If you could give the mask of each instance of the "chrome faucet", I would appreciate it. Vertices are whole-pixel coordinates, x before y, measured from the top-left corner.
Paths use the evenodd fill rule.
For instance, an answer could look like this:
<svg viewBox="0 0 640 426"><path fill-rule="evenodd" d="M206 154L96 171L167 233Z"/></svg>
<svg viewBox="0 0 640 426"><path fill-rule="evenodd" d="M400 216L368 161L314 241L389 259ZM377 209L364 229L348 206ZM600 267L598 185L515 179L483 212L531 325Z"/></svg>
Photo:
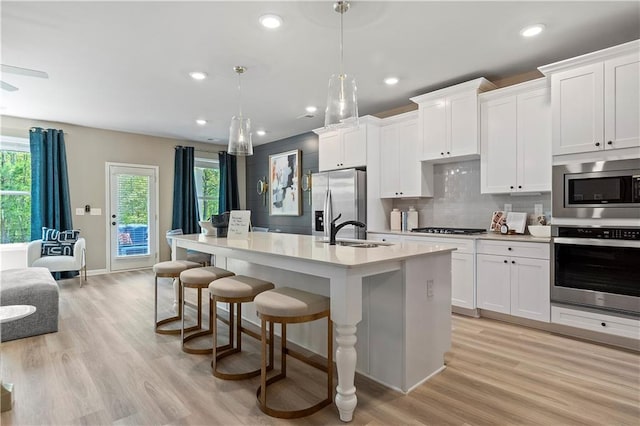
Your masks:
<svg viewBox="0 0 640 426"><path fill-rule="evenodd" d="M341 217L341 213L337 217L331 220L330 227L330 236L329 245L336 245L336 235L338 231L342 228L347 225L352 225L364 228L366 227L366 224L354 220L346 221L337 225L334 223Z"/></svg>

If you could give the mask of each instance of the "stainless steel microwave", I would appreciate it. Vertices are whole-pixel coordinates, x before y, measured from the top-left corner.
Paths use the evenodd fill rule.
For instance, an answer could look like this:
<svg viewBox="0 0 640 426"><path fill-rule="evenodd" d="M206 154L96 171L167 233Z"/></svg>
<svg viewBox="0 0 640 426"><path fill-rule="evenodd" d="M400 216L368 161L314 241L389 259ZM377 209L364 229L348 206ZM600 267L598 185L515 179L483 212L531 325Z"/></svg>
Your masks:
<svg viewBox="0 0 640 426"><path fill-rule="evenodd" d="M574 218L640 218L640 158L629 160L620 160L570 164L553 166L552 181L552 213L553 217Z"/></svg>

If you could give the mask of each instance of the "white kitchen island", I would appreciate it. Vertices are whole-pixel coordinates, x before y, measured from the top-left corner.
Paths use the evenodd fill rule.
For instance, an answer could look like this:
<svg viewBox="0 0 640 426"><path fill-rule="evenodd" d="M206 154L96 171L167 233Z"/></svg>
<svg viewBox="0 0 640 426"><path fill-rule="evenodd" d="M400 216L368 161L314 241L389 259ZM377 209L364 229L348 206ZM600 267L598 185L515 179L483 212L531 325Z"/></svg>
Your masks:
<svg viewBox="0 0 640 426"><path fill-rule="evenodd" d="M451 248L411 243L365 248L336 245L332 246L312 236L275 233L250 233L248 239L238 240L208 236L201 234L172 236L174 259L186 258L186 249L215 254L217 266L226 267L233 272L245 274L257 271L262 279L271 279L276 286L292 286L329 296L331 300L331 315L336 331L336 360L338 376L335 401L342 421L351 421L357 402L354 378L356 369L361 373L379 382L406 393L444 368L444 353L450 349L451 335Z"/></svg>

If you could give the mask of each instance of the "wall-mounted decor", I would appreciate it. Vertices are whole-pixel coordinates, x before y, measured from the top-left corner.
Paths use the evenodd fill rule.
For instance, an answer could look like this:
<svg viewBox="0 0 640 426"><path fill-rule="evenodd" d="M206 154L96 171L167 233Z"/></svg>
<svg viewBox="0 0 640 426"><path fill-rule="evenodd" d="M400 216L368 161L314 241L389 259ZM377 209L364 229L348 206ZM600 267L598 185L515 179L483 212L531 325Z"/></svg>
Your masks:
<svg viewBox="0 0 640 426"><path fill-rule="evenodd" d="M301 194L300 190L301 152L299 149L272 155L269 156L269 182L268 186L269 194L269 215L292 216L297 216L301 215Z"/></svg>

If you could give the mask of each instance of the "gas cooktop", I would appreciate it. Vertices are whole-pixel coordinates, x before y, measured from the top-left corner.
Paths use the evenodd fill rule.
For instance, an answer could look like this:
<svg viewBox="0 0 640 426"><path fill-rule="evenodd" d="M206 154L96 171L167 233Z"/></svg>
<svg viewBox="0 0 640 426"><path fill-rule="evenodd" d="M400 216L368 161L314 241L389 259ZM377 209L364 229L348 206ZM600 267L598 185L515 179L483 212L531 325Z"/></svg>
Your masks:
<svg viewBox="0 0 640 426"><path fill-rule="evenodd" d="M486 233L487 232L485 229L463 228L434 227L424 227L422 228L412 228L411 232L427 233L438 234L462 234L464 235Z"/></svg>

